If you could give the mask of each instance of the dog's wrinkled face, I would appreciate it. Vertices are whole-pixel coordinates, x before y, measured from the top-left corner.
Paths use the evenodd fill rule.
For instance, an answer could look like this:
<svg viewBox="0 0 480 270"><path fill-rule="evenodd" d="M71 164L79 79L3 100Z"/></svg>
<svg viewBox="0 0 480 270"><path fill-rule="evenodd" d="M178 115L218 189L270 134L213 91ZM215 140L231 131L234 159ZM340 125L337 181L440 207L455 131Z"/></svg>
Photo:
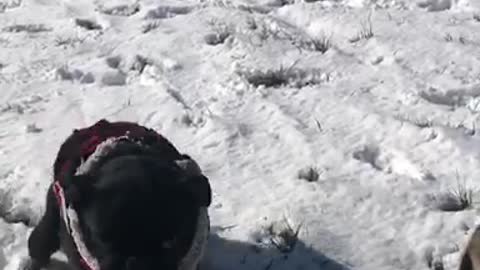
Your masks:
<svg viewBox="0 0 480 270"><path fill-rule="evenodd" d="M211 200L210 187L207 179L198 172L185 171L185 166L174 163L160 162L151 157L143 156L122 156L107 161L98 171L86 176L78 176L73 179L69 194L75 194L71 200L78 213L86 243L98 257L102 270L117 269L139 270L162 269L177 269L178 259L175 247L177 238L186 231L195 231L196 218L199 207L208 206Z"/></svg>

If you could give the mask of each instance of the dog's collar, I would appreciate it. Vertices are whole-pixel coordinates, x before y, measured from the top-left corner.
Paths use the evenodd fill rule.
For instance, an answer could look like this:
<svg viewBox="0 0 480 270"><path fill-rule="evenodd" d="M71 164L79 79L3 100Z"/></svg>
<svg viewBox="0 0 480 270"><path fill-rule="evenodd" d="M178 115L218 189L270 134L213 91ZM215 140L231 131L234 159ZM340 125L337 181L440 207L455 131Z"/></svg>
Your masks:
<svg viewBox="0 0 480 270"><path fill-rule="evenodd" d="M85 270L101 270L97 259L91 254L86 246L82 236L81 231L79 227L78 216L75 210L71 207L67 205L63 189L59 182L55 181L53 188L54 188L54 192L59 203L60 214L63 219L65 223L67 233L72 236L73 241L75 245L80 258L80 262Z"/></svg>

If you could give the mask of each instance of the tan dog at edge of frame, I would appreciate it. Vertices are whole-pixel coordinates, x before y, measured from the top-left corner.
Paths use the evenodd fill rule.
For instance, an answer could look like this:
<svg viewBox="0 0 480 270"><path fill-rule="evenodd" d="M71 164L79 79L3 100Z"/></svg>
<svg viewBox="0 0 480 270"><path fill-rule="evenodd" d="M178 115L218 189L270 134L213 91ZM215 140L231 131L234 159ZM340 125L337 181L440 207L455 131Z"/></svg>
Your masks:
<svg viewBox="0 0 480 270"><path fill-rule="evenodd" d="M467 244L464 249L461 255L460 259L459 270L480 270L480 225L475 228L475 230L469 236Z"/></svg>

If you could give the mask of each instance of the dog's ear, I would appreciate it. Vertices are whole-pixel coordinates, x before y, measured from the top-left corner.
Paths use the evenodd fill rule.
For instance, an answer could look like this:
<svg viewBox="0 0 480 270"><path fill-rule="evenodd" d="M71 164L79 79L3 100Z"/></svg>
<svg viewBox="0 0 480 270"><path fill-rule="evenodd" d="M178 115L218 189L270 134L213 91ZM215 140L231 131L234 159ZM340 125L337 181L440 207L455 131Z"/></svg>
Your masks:
<svg viewBox="0 0 480 270"><path fill-rule="evenodd" d="M193 195L199 206L206 207L210 206L212 200L211 189L208 178L203 175L198 175L196 176L191 176L186 178L184 184L188 191Z"/></svg>
<svg viewBox="0 0 480 270"><path fill-rule="evenodd" d="M175 162L182 170L186 175L191 176L197 176L202 174L202 172L198 164L192 159L189 156L185 155L181 155L185 158L184 159L176 160Z"/></svg>
<svg viewBox="0 0 480 270"><path fill-rule="evenodd" d="M65 189L65 199L68 204L71 204L77 207L84 205L88 202L87 198L93 195L93 189L94 178L89 175L75 175L70 177L68 186Z"/></svg>
<svg viewBox="0 0 480 270"><path fill-rule="evenodd" d="M192 159L189 156L183 155L187 157L187 158L180 160L175 161L177 165L181 168L185 176L182 180L182 183L193 196L199 205L200 206L206 207L210 206L212 198L210 184L208 178L203 175L201 170L198 164Z"/></svg>

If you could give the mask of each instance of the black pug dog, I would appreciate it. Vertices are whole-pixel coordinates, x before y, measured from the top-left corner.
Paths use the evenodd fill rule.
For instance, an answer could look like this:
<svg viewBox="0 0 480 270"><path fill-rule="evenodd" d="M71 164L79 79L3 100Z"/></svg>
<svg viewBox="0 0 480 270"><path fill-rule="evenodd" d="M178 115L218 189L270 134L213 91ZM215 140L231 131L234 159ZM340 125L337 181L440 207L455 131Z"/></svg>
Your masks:
<svg viewBox="0 0 480 270"><path fill-rule="evenodd" d="M28 270L38 270L48 265L51 255L60 249L67 255L69 265L74 269L83 270L196 270L205 248L209 231L208 207L211 203L211 188L208 179L204 176L196 163L187 155L182 154L166 139L154 131L130 122L109 122L101 119L94 126L74 131L61 146L54 164L54 180L48 190L45 211L41 219L28 238L29 257L21 268Z"/></svg>

